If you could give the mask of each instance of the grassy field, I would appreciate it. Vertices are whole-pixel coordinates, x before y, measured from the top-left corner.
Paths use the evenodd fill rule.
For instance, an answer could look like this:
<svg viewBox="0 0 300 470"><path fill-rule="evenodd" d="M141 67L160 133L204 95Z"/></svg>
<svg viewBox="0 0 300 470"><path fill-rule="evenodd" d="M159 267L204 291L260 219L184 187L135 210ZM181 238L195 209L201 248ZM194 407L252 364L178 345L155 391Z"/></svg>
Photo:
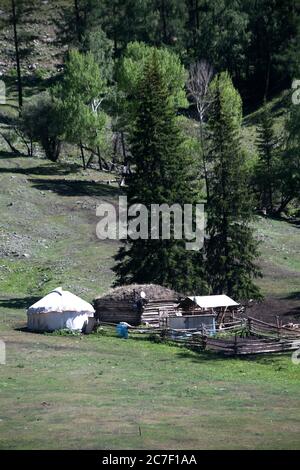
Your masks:
<svg viewBox="0 0 300 470"><path fill-rule="evenodd" d="M256 359L223 359L178 348L135 339L123 340L109 336L67 337L39 335L13 330L11 322L1 323L1 337L7 342L7 366L1 366L0 449L117 449L216 449L299 449L300 415L300 401L299 392L300 366L293 365L289 356L263 357Z"/></svg>
<svg viewBox="0 0 300 470"><path fill-rule="evenodd" d="M113 281L113 257L119 247L117 242L97 240L95 232L97 220L95 213L96 205L104 201L116 202L119 191L117 184L107 184L112 176L92 170L82 171L78 156L72 155L57 165L40 158L12 155L1 140L0 152L0 339L6 341L7 365L0 365L0 449L164 449L300 449L300 398L299 393L300 365L293 364L290 355L241 359L226 359L207 354L199 354L183 349L136 339L120 340L114 334L68 337L33 334L25 331L27 308L36 300L59 285L89 301L109 288ZM253 313L261 316L278 313L300 319L300 226L286 221L257 218L254 224L257 236L261 241L261 265L265 277L258 282L267 300ZM34 31L40 39L24 67L33 62L53 73L61 63L64 50L56 44L53 25L41 22L41 30ZM255 160L255 145L258 111L246 117L243 129L244 145ZM12 78L8 83L8 105L0 107L0 127L1 115L12 116L17 114L15 82ZM70 0L45 3L34 15L44 19ZM25 99L42 90L45 84L42 80L31 83L25 84ZM277 108L276 127L282 129L282 96L272 102L273 110ZM6 48L11 42L3 29L0 38Z"/></svg>
<svg viewBox="0 0 300 470"><path fill-rule="evenodd" d="M100 242L95 235L96 219L95 208L100 201L115 201L119 191L116 185L107 183L108 176L92 170L85 172L70 162L54 165L44 160L25 157L14 158L2 150L0 161L1 169L0 204L0 338L6 342L7 365L0 365L0 448L5 449L145 448L258 449L294 449L300 447L300 403L299 390L300 366L292 364L290 355L246 359L225 359L168 346L132 339L126 341L110 336L68 337L32 334L22 330L26 323L26 308L51 289L61 285L89 301L109 287L113 281L112 264L118 246L117 242ZM299 227L282 221L258 219L256 224L257 235L262 242L262 265L267 277L260 281L265 294L280 298L294 296L293 303L298 306L300 252Z"/></svg>

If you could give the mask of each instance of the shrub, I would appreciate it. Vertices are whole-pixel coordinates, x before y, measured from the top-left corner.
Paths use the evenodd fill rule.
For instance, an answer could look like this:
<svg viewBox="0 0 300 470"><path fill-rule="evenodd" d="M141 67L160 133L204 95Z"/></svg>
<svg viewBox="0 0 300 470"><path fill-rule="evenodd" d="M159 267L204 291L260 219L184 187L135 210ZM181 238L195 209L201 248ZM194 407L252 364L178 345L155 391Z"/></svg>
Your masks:
<svg viewBox="0 0 300 470"><path fill-rule="evenodd" d="M43 93L30 102L25 104L22 111L21 124L23 131L31 141L36 141L40 143L48 159L54 162L58 160L61 148L61 141L60 136L63 130L62 126L62 122L56 106L48 93Z"/></svg>

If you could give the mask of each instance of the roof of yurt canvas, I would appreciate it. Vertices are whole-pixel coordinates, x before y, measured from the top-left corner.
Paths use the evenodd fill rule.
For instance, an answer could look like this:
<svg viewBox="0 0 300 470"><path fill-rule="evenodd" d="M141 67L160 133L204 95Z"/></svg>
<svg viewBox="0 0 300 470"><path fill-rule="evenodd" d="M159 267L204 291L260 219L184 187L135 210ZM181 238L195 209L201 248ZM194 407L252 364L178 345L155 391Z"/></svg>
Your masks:
<svg viewBox="0 0 300 470"><path fill-rule="evenodd" d="M58 313L70 312L75 313L81 314L85 313L94 314L94 309L92 305L75 295L68 291L63 290L61 287L58 287L30 307L27 311L28 314L40 314L53 312Z"/></svg>
<svg viewBox="0 0 300 470"><path fill-rule="evenodd" d="M104 294L96 298L97 301L102 300L106 300L119 301L127 299L132 299L135 294L139 295L144 291L146 299L157 300L171 300L179 298L179 294L175 291L171 289L159 285L153 284L131 284L117 287L110 290Z"/></svg>

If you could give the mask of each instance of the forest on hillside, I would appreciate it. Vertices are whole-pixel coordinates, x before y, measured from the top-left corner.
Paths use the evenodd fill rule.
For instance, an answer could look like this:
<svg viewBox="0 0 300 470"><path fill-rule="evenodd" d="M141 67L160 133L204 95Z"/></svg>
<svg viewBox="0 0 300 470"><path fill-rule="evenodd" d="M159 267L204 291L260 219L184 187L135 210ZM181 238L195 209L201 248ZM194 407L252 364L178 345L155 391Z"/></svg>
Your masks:
<svg viewBox="0 0 300 470"><path fill-rule="evenodd" d="M67 152L80 154L83 170L94 164L102 171L121 174L119 191L126 194L129 204L190 204L205 203L206 235L203 248L197 251L187 251L183 240L144 240L140 239L125 240L116 257L115 271L117 284L154 282L183 292L226 293L238 299L262 298L254 279L262 275L258 264L259 246L251 223L256 213L269 217L299 218L300 214L300 2L296 0L79 0L70 1L0 0L1 78L7 89L17 92L13 114L1 109L0 141L13 153L33 156L40 152L50 161L59 162ZM253 145L247 145L244 129L247 120L256 128Z"/></svg>

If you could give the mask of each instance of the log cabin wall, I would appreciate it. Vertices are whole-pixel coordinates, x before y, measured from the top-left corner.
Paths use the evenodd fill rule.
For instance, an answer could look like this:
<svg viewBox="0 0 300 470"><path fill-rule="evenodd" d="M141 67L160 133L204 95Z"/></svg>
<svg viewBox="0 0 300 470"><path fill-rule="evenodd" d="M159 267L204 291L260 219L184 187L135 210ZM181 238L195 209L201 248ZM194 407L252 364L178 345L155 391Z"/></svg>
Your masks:
<svg viewBox="0 0 300 470"><path fill-rule="evenodd" d="M134 307L132 302L124 300L112 300L96 299L94 303L95 311L95 318L100 321L110 323L115 323L126 322L133 326L138 326L141 322L141 314L138 309Z"/></svg>
<svg viewBox="0 0 300 470"><path fill-rule="evenodd" d="M137 326L144 323L153 326L159 326L161 317L167 315L175 315L176 312L175 308L179 302L175 299L171 300L161 299L157 300L155 299L151 299L144 305L142 309L137 308L136 304L132 301L128 300L121 300L101 299L102 298L94 300L95 316L96 319L103 322L112 323L126 322L133 326Z"/></svg>

